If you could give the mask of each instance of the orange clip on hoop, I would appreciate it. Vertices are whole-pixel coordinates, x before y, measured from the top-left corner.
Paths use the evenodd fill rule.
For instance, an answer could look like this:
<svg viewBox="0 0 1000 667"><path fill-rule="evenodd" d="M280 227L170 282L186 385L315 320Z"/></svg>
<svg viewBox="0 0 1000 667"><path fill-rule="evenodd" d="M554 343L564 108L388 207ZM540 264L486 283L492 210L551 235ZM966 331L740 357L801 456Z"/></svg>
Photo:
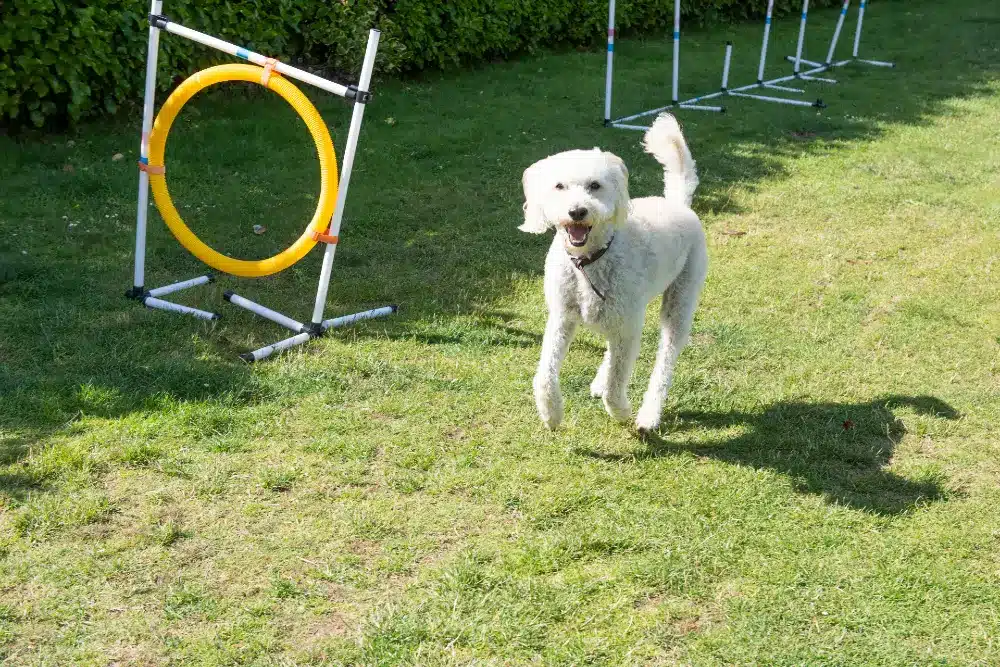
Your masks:
<svg viewBox="0 0 1000 667"><path fill-rule="evenodd" d="M339 236L333 235L322 234L318 232L313 231L311 235L312 239L317 242L332 244L336 245L339 240Z"/></svg>
<svg viewBox="0 0 1000 667"><path fill-rule="evenodd" d="M139 170L146 172L150 174L165 174L165 165L150 165L139 161L138 166Z"/></svg>
<svg viewBox="0 0 1000 667"><path fill-rule="evenodd" d="M276 72L275 68L278 62L275 58L267 58L264 65L261 77L261 85L268 88L268 84L272 75L280 76L280 73Z"/></svg>

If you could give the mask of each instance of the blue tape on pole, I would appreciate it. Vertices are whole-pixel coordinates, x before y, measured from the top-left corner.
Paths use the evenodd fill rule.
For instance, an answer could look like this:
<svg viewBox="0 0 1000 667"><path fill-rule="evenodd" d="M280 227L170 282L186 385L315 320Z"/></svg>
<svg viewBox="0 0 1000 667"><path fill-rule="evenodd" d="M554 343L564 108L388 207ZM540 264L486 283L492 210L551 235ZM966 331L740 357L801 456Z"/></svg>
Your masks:
<svg viewBox="0 0 1000 667"><path fill-rule="evenodd" d="M245 60L249 59L249 52L242 48L237 48L236 52L236 56Z"/></svg>
<svg viewBox="0 0 1000 667"><path fill-rule="evenodd" d="M770 16L767 16L765 22L768 26L769 25L771 24L772 20Z"/></svg>
<svg viewBox="0 0 1000 667"><path fill-rule="evenodd" d="M140 162L144 164L148 164L148 157L143 156L141 157L140 158Z"/></svg>
<svg viewBox="0 0 1000 667"><path fill-rule="evenodd" d="M842 10L841 15L846 16L848 11L846 7Z"/></svg>
<svg viewBox="0 0 1000 667"><path fill-rule="evenodd" d="M675 31L673 34L673 38L676 40L680 38L680 33L679 31Z"/></svg>
<svg viewBox="0 0 1000 667"><path fill-rule="evenodd" d="M608 43L608 49L607 47L608 52L613 52L614 50L614 44L612 43Z"/></svg>
<svg viewBox="0 0 1000 667"><path fill-rule="evenodd" d="M807 13L803 12L801 16L802 20L806 20L807 18Z"/></svg>

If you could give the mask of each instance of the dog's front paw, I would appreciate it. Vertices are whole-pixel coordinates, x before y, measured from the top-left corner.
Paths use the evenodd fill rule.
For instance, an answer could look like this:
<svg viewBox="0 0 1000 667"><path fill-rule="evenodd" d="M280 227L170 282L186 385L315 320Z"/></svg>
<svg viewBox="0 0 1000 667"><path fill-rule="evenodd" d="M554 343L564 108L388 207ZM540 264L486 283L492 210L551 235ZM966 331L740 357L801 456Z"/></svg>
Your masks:
<svg viewBox="0 0 1000 667"><path fill-rule="evenodd" d="M661 418L660 410L657 408L651 408L644 405L640 409L637 415L635 423L636 429L641 433L645 433L654 431L659 427Z"/></svg>
<svg viewBox="0 0 1000 667"><path fill-rule="evenodd" d="M631 417L631 407L627 397L621 397L613 400L608 396L604 396L604 405L607 412L612 418L621 423L627 422Z"/></svg>
<svg viewBox="0 0 1000 667"><path fill-rule="evenodd" d="M556 430L560 425L563 418L563 406L561 397L557 396L547 400L539 400L537 404L539 416L544 425L550 430Z"/></svg>
<svg viewBox="0 0 1000 667"><path fill-rule="evenodd" d="M606 388L606 378L599 375L590 383L590 395L594 398L603 398Z"/></svg>
<svg viewBox="0 0 1000 667"><path fill-rule="evenodd" d="M550 384L536 381L535 386L535 397L537 410L540 418L544 425L550 430L556 430L560 425L564 415L563 405L563 401L560 393L558 387L553 388Z"/></svg>

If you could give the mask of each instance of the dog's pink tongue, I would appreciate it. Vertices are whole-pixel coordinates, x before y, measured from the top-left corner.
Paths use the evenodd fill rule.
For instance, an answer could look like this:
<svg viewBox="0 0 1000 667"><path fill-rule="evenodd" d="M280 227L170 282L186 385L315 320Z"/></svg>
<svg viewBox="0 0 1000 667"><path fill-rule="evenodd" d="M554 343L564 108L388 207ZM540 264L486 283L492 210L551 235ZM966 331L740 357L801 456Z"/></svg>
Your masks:
<svg viewBox="0 0 1000 667"><path fill-rule="evenodd" d="M572 241L579 242L584 241L589 233L589 226L580 224L572 224L567 226L567 231Z"/></svg>

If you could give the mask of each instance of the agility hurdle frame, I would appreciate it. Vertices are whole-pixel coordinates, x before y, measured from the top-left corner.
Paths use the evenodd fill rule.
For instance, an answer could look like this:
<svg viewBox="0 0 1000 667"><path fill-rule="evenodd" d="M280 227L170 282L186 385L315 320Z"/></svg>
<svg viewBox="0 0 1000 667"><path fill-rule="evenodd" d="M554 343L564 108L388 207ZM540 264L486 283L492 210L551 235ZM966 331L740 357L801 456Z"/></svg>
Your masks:
<svg viewBox="0 0 1000 667"><path fill-rule="evenodd" d="M824 109L826 105L821 99L811 102L749 92L755 89L802 93L802 89L780 85L795 80L836 83L833 79L815 76L827 70L845 65L854 60L874 65L892 67L892 63L857 59L866 0L862 0L854 41L854 58L835 62L833 58L847 12L850 0L845 0L828 52L827 62L821 63L806 60L801 56L804 45L809 0L803 0L796 56L786 58L794 64L793 74L768 80L764 77L768 50L774 0L768 0L756 83L729 89L729 75L733 49L732 41L726 43L723 65L722 84L718 91L683 100L679 99L680 27L680 0L674 0L674 13L671 104L615 119L611 115L615 35L615 0L609 0L608 41L606 72L604 126L643 131L649 129L648 125L638 125L631 122L654 115L673 108L699 110L724 113L727 107L706 105L701 103L727 96L748 98L767 102ZM801 66L804 62L809 68L803 72Z"/></svg>
<svg viewBox="0 0 1000 667"><path fill-rule="evenodd" d="M838 61L834 61L835 51L848 13L851 0L844 0L828 50L825 62L821 63L804 59L802 55L804 38L807 21L809 0L803 0L800 29L796 52L795 56L786 56L786 60L793 64L793 72L796 78L819 81L829 83L837 83L832 79L813 77L810 72L801 73L801 67L803 63L813 69L812 72L829 70L855 62L879 67L894 68L896 63L891 62L859 58L859 52L863 22L868 0L860 0L851 58Z"/></svg>
<svg viewBox="0 0 1000 667"><path fill-rule="evenodd" d="M332 268L359 136L366 105L371 100L370 83L381 32L374 28L370 30L358 84L345 86L173 22L163 15L163 0L152 0L151 4L140 153L140 164L148 165L150 136L153 122L160 33L164 31L190 40L263 67L269 65L277 73L306 83L354 102L353 112L340 168L336 205L328 230L318 241L326 243L311 321L303 323L228 290L224 295L225 300L295 332L293 336L239 356L247 362L259 361L277 352L301 345L331 329L395 313L399 307L392 305L330 319L323 319ZM218 320L222 315L163 300L163 296L212 282L215 276L210 273L149 290L145 288L146 237L149 202L149 177L147 171L140 167L139 176L133 287L125 294L148 308L189 315L206 320Z"/></svg>

